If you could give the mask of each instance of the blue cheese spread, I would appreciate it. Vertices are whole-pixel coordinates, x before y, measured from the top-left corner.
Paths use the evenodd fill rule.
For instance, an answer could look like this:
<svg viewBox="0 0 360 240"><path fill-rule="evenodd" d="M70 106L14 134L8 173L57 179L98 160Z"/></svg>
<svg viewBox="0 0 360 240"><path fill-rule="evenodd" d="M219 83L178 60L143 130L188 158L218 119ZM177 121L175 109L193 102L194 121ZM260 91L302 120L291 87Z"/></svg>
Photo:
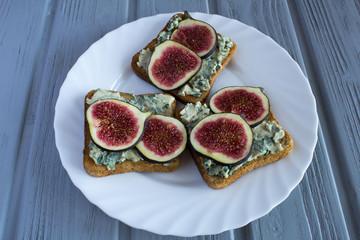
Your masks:
<svg viewBox="0 0 360 240"><path fill-rule="evenodd" d="M165 40L169 40L171 36L173 31L178 28L179 22L183 19L180 16L176 15L170 19L166 27L166 31L161 31L157 39L159 44L165 41Z"/></svg>
<svg viewBox="0 0 360 240"><path fill-rule="evenodd" d="M210 108L208 108L206 104L201 104L200 102L196 102L195 104L190 103L185 105L184 109L180 111L180 115L182 120L186 125L187 131L188 129L189 134L198 121L210 115Z"/></svg>
<svg viewBox="0 0 360 240"><path fill-rule="evenodd" d="M158 45L166 40L169 40L173 31L177 28L179 23L182 19L180 16L176 15L171 19L170 19L167 26L166 25L166 30L160 32L158 38L157 37ZM148 48L144 49L142 49L140 53L138 63L137 61L137 66L143 68L147 70L150 60L152 53L152 51Z"/></svg>
<svg viewBox="0 0 360 240"><path fill-rule="evenodd" d="M245 164L258 158L263 157L271 153L275 153L283 150L283 147L280 141L285 135L284 130L274 121L264 121L253 129L253 136L254 140L252 148L252 153L250 157L244 162L238 165L230 167L218 164L210 158L201 157L203 165L209 175L215 175L227 178L232 175L234 171L235 171ZM181 118L186 125L189 131L195 126L197 122L210 114L210 110L205 104L203 105L199 102L194 104L190 103L186 105L184 109L180 112Z"/></svg>
<svg viewBox="0 0 360 240"><path fill-rule="evenodd" d="M114 170L115 168L115 164L119 164L125 161L125 160L129 160L133 162L137 162L143 160L143 158L141 157L136 149L132 149L124 151L118 152L116 152L106 151L99 148L91 141L89 145L90 150L89 155L94 161L96 164L100 165L104 165L106 166L108 170Z"/></svg>
<svg viewBox="0 0 360 240"><path fill-rule="evenodd" d="M172 112L171 106L175 99L175 98L171 96L166 94L146 95L142 95L136 96L132 93L132 98L128 99L121 97L120 92L113 92L102 89L98 89L90 99L86 99L87 104L91 104L101 99L115 99L123 101L133 105L140 109L142 111L150 111L156 113L161 113L169 116Z"/></svg>
<svg viewBox="0 0 360 240"><path fill-rule="evenodd" d="M222 68L222 62L228 55L231 47L233 47L233 42L227 37L222 37L218 36L218 45L215 51L208 57L202 60L202 66L198 73L190 80L188 84L185 85L179 90L178 95L183 96L187 95L191 95L197 97L201 97L201 91L206 91L210 90L210 81L212 77L216 72Z"/></svg>
<svg viewBox="0 0 360 240"><path fill-rule="evenodd" d="M213 74L217 71L222 68L222 62L228 55L230 50L233 46L233 42L227 37L221 36L223 37L218 36L217 48L210 56L202 60L202 66L198 73L186 84L176 93L180 96L184 96L189 95L196 97L201 97L201 91L206 91L210 90L210 80ZM178 27L179 23L182 19L182 18L176 15L169 21L165 31L161 31L157 39L158 43L159 44L166 40L169 40L173 31ZM140 53L138 63L137 61L137 66L147 70L150 60L152 54L152 50L148 49L143 49Z"/></svg>
<svg viewBox="0 0 360 240"><path fill-rule="evenodd" d="M148 48L141 50L139 57L139 59L137 63L137 66L142 68L147 69L150 62L150 60L152 53L150 49Z"/></svg>
<svg viewBox="0 0 360 240"><path fill-rule="evenodd" d="M122 98L119 92L113 92L101 89L98 89L91 98L86 99L87 104L91 104L102 99L115 99L123 101L133 105L140 109L142 111L150 111L161 114L168 115L172 112L171 110L171 106L175 99L174 97L165 94L147 95L149 96L143 95L136 96L132 93L132 98L128 99ZM115 170L115 164L120 164L126 160L136 162L144 160L139 154L137 150L133 148L125 151L117 152L108 151L98 148L91 140L89 146L90 149L89 156L93 159L95 163L100 165L104 165L110 170Z"/></svg>

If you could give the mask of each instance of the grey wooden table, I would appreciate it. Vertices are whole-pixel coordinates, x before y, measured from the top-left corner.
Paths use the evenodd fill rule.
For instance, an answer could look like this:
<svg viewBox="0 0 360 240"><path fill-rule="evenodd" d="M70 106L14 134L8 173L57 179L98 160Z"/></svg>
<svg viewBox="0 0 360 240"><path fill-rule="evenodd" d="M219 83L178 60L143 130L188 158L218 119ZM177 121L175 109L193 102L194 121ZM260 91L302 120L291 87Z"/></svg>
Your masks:
<svg viewBox="0 0 360 240"><path fill-rule="evenodd" d="M199 1L141 0L134 1L128 0L89 1L73 0L56 1L52 0L0 0L0 101L1 105L0 124L0 239L177 239L181 237L157 235L143 230L137 230L109 217L88 201L72 183L62 165L55 145L53 128L54 108L60 88L69 70L81 54L94 42L108 32L136 19L154 14L187 10L218 14L241 21L260 30L271 37L289 52L308 77L316 99L320 122L317 143L312 162L300 184L294 189L288 198L265 216L243 227L211 236L200 236L195 238L203 239L360 239L360 70L360 2L356 0L255 0Z"/></svg>

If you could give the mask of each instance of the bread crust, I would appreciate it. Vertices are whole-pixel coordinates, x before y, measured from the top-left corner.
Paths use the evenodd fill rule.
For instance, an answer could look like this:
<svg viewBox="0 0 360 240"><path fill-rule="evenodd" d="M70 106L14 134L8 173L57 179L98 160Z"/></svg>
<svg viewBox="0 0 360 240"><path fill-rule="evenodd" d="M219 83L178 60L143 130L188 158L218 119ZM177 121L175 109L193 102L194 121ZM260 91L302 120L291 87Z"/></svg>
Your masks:
<svg viewBox="0 0 360 240"><path fill-rule="evenodd" d="M289 133L284 130L285 136L281 140L281 142L284 147L285 148L281 151L273 154L269 154L263 157L255 159L245 164L238 169L231 175L227 179L220 176L214 175L216 176L209 175L206 170L202 163L201 157L190 147L190 152L193 159L203 179L207 184L210 187L214 189L220 189L224 188L228 186L247 173L252 171L258 168L275 162L283 158L290 153L293 147L293 140ZM275 118L271 110L269 115L265 121L270 121L268 122L274 121L280 125L278 121ZM181 121L180 114L181 108L176 111L176 117Z"/></svg>
<svg viewBox="0 0 360 240"><path fill-rule="evenodd" d="M194 103L198 101L204 102L208 96L213 85L216 79L223 70L228 64L235 53L238 46L233 42L233 47L230 48L229 53L226 58L223 59L222 63L222 67L213 74L209 82L211 88L207 91L201 91L201 97L195 97L190 95L180 96L178 94L179 88L169 91L165 91L167 92L176 98L176 99L185 104L188 103ZM134 55L131 62L131 66L135 74L140 78L152 85L155 86L149 78L147 70L137 65L141 51L148 48L153 52L157 43L157 39L162 31L165 31L168 24L171 19L176 15L177 15L183 19L185 18L185 14L177 13L170 18L168 22L165 26L159 33L155 39L150 42L142 49ZM217 34L220 36L222 34Z"/></svg>
<svg viewBox="0 0 360 240"><path fill-rule="evenodd" d="M84 131L85 137L83 153L83 163L85 171L90 175L96 177L100 177L129 172L170 172L176 169L179 165L180 161L179 157L170 163L170 165L168 166L162 164L158 164L145 161L134 162L127 160L120 164L115 164L115 170L108 170L105 165L97 165L94 161L89 155L90 150L89 146L91 139L88 122L86 120L86 112L89 106L86 101L87 98L91 98L97 90L92 90L85 96L84 121L85 119L84 127L85 125ZM120 95L125 98L128 99L132 98L132 94L124 93L120 92ZM174 117L176 105L176 101L174 101L171 106L172 112L171 116ZM143 94L146 95L157 95L155 94Z"/></svg>

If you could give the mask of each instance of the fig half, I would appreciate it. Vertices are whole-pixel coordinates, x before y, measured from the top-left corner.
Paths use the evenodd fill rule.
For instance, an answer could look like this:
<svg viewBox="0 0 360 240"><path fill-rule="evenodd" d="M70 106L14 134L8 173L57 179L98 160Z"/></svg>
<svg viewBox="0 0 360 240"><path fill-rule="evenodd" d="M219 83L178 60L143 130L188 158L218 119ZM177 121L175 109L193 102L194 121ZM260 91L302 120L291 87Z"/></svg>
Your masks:
<svg viewBox="0 0 360 240"><path fill-rule="evenodd" d="M139 109L132 105L119 100L111 99L97 101L90 105L86 113L86 118L89 125L90 134L93 141L96 145L103 149L113 151L119 151L126 150L134 146L140 139L144 131L146 121L152 114L152 112L141 112Z"/></svg>
<svg viewBox="0 0 360 240"><path fill-rule="evenodd" d="M173 40L189 48L201 57L205 58L211 55L216 48L217 44L217 34L214 28L209 24L202 21L191 18L189 14L186 11L185 15L189 17L184 20L180 21L177 29L173 32L171 36L171 40Z"/></svg>
<svg viewBox="0 0 360 240"><path fill-rule="evenodd" d="M184 125L178 120L172 117L165 116L159 115L152 115L149 119L142 137L138 144L136 146L145 159L153 162L162 163L166 163L171 161L175 159L185 150L187 141L187 133Z"/></svg>
<svg viewBox="0 0 360 240"><path fill-rule="evenodd" d="M242 163L250 156L253 142L253 136L251 128L241 116L231 113L220 113L216 114L213 114L206 117L196 124L190 134L190 141L191 145L195 151L204 156L210 158L219 163L225 165L236 165Z"/></svg>
<svg viewBox="0 0 360 240"><path fill-rule="evenodd" d="M189 80L199 71L202 62L200 57L195 53L188 48L174 41L168 40L156 46L154 51L151 57L148 68L148 72L149 78L154 85L160 89L165 90L172 90L177 88L184 84Z"/></svg>
<svg viewBox="0 0 360 240"><path fill-rule="evenodd" d="M211 109L214 113L226 112L230 113L235 113L241 115L248 123L251 127L255 127L266 119L270 111L270 107L269 100L266 95L262 92L262 88L256 87L228 87L221 89L213 95L210 99L209 105Z"/></svg>

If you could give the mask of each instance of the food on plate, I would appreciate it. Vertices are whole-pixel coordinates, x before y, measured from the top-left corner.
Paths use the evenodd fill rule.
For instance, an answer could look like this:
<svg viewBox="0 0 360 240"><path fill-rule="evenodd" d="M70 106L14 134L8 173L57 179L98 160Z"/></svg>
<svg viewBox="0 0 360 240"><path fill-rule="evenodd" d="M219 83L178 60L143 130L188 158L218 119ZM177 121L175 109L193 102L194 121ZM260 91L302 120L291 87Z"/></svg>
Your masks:
<svg viewBox="0 0 360 240"><path fill-rule="evenodd" d="M170 162L176 158L185 150L187 141L187 132L184 125L180 121L175 118L167 116L159 115L158 114L150 117L145 129L144 134L139 142L136 146L142 155L148 160L157 163L166 163Z"/></svg>
<svg viewBox="0 0 360 240"><path fill-rule="evenodd" d="M209 106L211 110L215 113L226 112L230 112L238 114L242 116L248 123L252 128L258 125L266 119L270 112L270 104L267 96L263 93L262 88L256 87L226 87L221 89L211 96L209 102Z"/></svg>
<svg viewBox="0 0 360 240"><path fill-rule="evenodd" d="M197 125L200 124L208 118L214 116L225 113L213 113L206 103L196 102L198 103L187 103L183 109L178 109L175 116L184 123L187 129L191 139L189 143L191 145L190 150L193 159L203 179L211 188L218 189L225 188L245 174L255 169L275 162L283 158L290 153L293 147L293 140L289 134L283 129L275 118L271 110L264 121L251 128L252 134L248 130L244 130L243 134L247 140L242 143L240 137L239 144L242 148L244 159L238 161L238 162L230 160L225 157L221 156L219 161L218 157L213 155L218 152L222 153L224 148L227 155L232 150L235 144L228 144L227 138L205 137L211 133L229 135L238 126L246 126L246 121L239 125L235 124L231 127L225 127L226 133L220 133L220 130L215 130L218 126L205 127L204 136L204 140L199 140L204 142L209 141L208 145L212 145L211 141L216 142L216 147L210 150L211 154L205 154L198 150L191 138L191 136L196 135L193 131L197 129ZM248 152L247 146L251 141L251 147L249 156L245 156ZM233 113L229 114L240 117L241 115ZM249 138L252 135L252 140Z"/></svg>
<svg viewBox="0 0 360 240"><path fill-rule="evenodd" d="M148 70L149 78L153 85L162 90L172 90L177 88L181 86L194 76L199 70L201 66L201 59L198 55L188 48L174 41L167 40L162 43L156 46L149 63Z"/></svg>
<svg viewBox="0 0 360 240"><path fill-rule="evenodd" d="M179 155L189 146L192 157L204 180L213 189L225 188L245 174L257 168L277 161L289 154L293 146L293 139L279 124L270 109L269 99L260 87L248 87L232 86L221 89L212 96L207 105L205 101L216 79L234 55L237 47L235 43L220 34L209 24L193 18L186 12L174 14L155 39L133 56L131 64L134 74L167 93L137 95L100 89L91 91L85 97L85 133L84 166L87 173L97 177L128 172L169 172L179 167ZM186 104L184 108L178 110L174 119L176 103L175 98Z"/></svg>
<svg viewBox="0 0 360 240"><path fill-rule="evenodd" d="M95 144L99 147L111 151L123 151L134 147L141 138L144 131L146 121L152 114L152 112L142 112L136 107L120 100L112 99L103 99L95 102L89 106L86 112L86 119L89 126L90 135L93 142Z"/></svg>
<svg viewBox="0 0 360 240"><path fill-rule="evenodd" d="M83 160L84 168L89 175L99 177L128 172L169 172L175 170L179 165L179 157L186 145L186 133L181 123L175 119L170 119L174 116L176 104L175 98L168 94L163 93L136 95L127 93L99 89L90 91L85 98L85 144L83 152ZM155 121L156 125L156 135L150 136L155 130L147 128L149 122ZM177 144L170 146L170 141L177 141ZM142 142L142 138L145 134L148 138ZM152 146L148 147L149 141L152 141Z"/></svg>
<svg viewBox="0 0 360 240"><path fill-rule="evenodd" d="M215 30L212 26L207 23L192 18L189 13L185 10L185 19L179 22L178 26L173 32L170 39L176 41L192 50L198 55L203 58L209 57L215 50L217 45L217 34Z"/></svg>
<svg viewBox="0 0 360 240"><path fill-rule="evenodd" d="M215 29L208 24L201 21L193 19L186 11L185 14L178 13L171 17L167 24L157 36L141 50L133 56L131 64L134 73L142 79L159 88L168 92L181 102L185 103L201 101L205 101L216 79L220 73L227 65L236 52L236 44L229 38L216 33ZM181 43L175 46L182 45L190 52L194 52L200 57L201 67L197 70L194 66L200 65L192 58L184 59L180 57L180 54L176 54L171 58L167 56L166 60L157 61L153 59L158 59L159 55L152 56L157 52L159 52L158 47L162 46L165 42L168 50L168 45L175 45L174 42ZM158 77L153 77L154 70L154 66L170 74L168 76L174 75L176 79L180 78L181 81L176 80L177 84L173 85L169 88L164 88L158 84ZM166 53L161 55L164 60ZM165 86L170 82L166 79ZM185 78L177 77L182 75L186 76ZM155 62L160 65L154 65Z"/></svg>
<svg viewBox="0 0 360 240"><path fill-rule="evenodd" d="M219 113L215 114L212 114L204 118L197 123L192 130L190 136L190 141L192 149L198 154L213 159L216 163L230 165L237 165L244 161L250 156L253 139L253 134L251 128L241 116L231 113Z"/></svg>

